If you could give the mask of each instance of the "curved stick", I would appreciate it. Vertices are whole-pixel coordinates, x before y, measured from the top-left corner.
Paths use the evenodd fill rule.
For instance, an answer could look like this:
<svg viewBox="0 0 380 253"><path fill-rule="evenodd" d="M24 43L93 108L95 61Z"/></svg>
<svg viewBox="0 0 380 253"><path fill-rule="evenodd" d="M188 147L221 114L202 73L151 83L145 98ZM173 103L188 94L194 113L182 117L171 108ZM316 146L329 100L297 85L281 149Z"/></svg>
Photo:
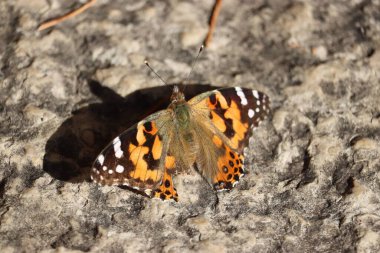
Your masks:
<svg viewBox="0 0 380 253"><path fill-rule="evenodd" d="M89 1L77 9L74 10L62 16L43 23L38 27L38 31L41 31L56 25L64 21L80 14L86 10L94 4L95 4L96 0L89 0Z"/></svg>
<svg viewBox="0 0 380 253"><path fill-rule="evenodd" d="M215 29L218 16L221 8L222 0L215 0L215 3L210 17L209 24L209 28L208 32L204 41L204 45L207 47L210 43L211 42L213 33Z"/></svg>

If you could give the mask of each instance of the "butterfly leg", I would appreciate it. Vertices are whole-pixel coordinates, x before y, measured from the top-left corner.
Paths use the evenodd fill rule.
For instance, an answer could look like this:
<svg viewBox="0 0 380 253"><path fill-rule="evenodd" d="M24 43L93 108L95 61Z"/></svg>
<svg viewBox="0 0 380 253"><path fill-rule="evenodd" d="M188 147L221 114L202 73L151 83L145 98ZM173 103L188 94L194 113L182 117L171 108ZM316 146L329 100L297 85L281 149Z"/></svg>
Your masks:
<svg viewBox="0 0 380 253"><path fill-rule="evenodd" d="M225 153L221 155L218 159L218 171L213 180L214 189L219 191L226 190L231 190L239 181L241 177L245 175L244 165L243 163L244 159L243 155L237 153L232 150L226 146L225 149Z"/></svg>
<svg viewBox="0 0 380 253"><path fill-rule="evenodd" d="M172 199L178 202L178 195L173 183L173 179L171 174L167 171L169 170L165 170L165 173L164 173L161 185L155 190L153 191L152 196L154 198L159 198L162 200L170 200Z"/></svg>

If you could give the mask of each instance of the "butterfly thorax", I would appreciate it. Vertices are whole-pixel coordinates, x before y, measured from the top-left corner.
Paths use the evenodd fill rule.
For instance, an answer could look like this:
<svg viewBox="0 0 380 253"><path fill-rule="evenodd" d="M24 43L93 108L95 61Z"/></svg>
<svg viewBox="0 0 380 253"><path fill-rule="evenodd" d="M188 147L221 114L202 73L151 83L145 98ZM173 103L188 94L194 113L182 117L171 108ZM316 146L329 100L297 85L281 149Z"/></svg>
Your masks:
<svg viewBox="0 0 380 253"><path fill-rule="evenodd" d="M190 109L186 102L185 103L177 105L173 108L173 109L178 126L180 130L184 131L188 130L190 121Z"/></svg>
<svg viewBox="0 0 380 253"><path fill-rule="evenodd" d="M184 131L188 130L190 123L190 108L187 102L186 102L184 94L180 91L179 92L178 86L175 86L171 98L171 103L169 106L170 109L172 109L174 116L175 120L180 131Z"/></svg>

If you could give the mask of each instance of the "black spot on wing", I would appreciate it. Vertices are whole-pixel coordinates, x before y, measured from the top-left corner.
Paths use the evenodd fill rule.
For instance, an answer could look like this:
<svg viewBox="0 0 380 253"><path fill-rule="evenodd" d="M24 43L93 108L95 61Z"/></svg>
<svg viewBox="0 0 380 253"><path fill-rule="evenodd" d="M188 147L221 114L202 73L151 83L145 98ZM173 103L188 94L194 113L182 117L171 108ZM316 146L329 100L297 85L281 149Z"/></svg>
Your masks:
<svg viewBox="0 0 380 253"><path fill-rule="evenodd" d="M151 138L152 135L148 134L147 136L146 134L146 142L142 145L149 148L149 152L143 156L143 159L147 162L148 166L148 170L149 169L153 170L158 168L159 167L160 159L159 157L157 160L155 160L152 152L152 148L155 140L155 137ZM148 137L149 135L149 139Z"/></svg>
<svg viewBox="0 0 380 253"><path fill-rule="evenodd" d="M226 131L223 133L229 138L233 138L235 136L235 132L233 128L233 121L230 119L226 119L223 115L223 118L226 124Z"/></svg>
<svg viewBox="0 0 380 253"><path fill-rule="evenodd" d="M153 128L152 123L153 122L147 121L149 122L145 122L143 126L144 126L146 132L151 132Z"/></svg>
<svg viewBox="0 0 380 253"><path fill-rule="evenodd" d="M216 105L217 103L216 96L214 92L212 95L210 95L209 99L211 104Z"/></svg>

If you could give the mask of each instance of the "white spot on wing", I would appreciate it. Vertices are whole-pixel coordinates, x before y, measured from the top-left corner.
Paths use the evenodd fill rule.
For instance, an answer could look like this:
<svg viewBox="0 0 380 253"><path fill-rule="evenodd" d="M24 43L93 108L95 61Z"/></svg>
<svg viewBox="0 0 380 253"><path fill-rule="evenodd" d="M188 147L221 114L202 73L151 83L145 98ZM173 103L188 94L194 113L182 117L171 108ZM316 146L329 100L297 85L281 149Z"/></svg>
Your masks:
<svg viewBox="0 0 380 253"><path fill-rule="evenodd" d="M105 157L103 156L105 155L100 154L97 159L101 166L102 165L103 165Z"/></svg>
<svg viewBox="0 0 380 253"><path fill-rule="evenodd" d="M257 107L256 110L257 114L260 110L260 108Z"/></svg>
<svg viewBox="0 0 380 253"><path fill-rule="evenodd" d="M249 118L253 118L253 117L255 114L254 110L250 109L249 108L248 113Z"/></svg>
<svg viewBox="0 0 380 253"><path fill-rule="evenodd" d="M259 94L257 90L253 90L252 92L254 97L257 99L259 99Z"/></svg>
<svg viewBox="0 0 380 253"><path fill-rule="evenodd" d="M108 169L106 168L108 167L104 166L102 167L103 171L106 171Z"/></svg>
<svg viewBox="0 0 380 253"><path fill-rule="evenodd" d="M238 87L235 87L235 89L237 93L237 94L240 98L241 100L241 104L243 105L247 105L248 103L248 102L243 91L242 92L242 88Z"/></svg>
<svg viewBox="0 0 380 253"><path fill-rule="evenodd" d="M121 149L121 142L119 137L116 137L113 141L114 150L115 154L115 157L120 159L122 156L123 155L123 151Z"/></svg>
<svg viewBox="0 0 380 253"><path fill-rule="evenodd" d="M122 157L123 153L124 152L120 149L119 148L116 152L115 150L115 157L120 159Z"/></svg>
<svg viewBox="0 0 380 253"><path fill-rule="evenodd" d="M110 174L113 174L113 170L108 170L109 175Z"/></svg>
<svg viewBox="0 0 380 253"><path fill-rule="evenodd" d="M114 145L121 142L119 137L116 137L113 141L113 143Z"/></svg>
<svg viewBox="0 0 380 253"><path fill-rule="evenodd" d="M124 171L124 167L121 165L117 165L116 169L115 169L117 173L123 173Z"/></svg>

